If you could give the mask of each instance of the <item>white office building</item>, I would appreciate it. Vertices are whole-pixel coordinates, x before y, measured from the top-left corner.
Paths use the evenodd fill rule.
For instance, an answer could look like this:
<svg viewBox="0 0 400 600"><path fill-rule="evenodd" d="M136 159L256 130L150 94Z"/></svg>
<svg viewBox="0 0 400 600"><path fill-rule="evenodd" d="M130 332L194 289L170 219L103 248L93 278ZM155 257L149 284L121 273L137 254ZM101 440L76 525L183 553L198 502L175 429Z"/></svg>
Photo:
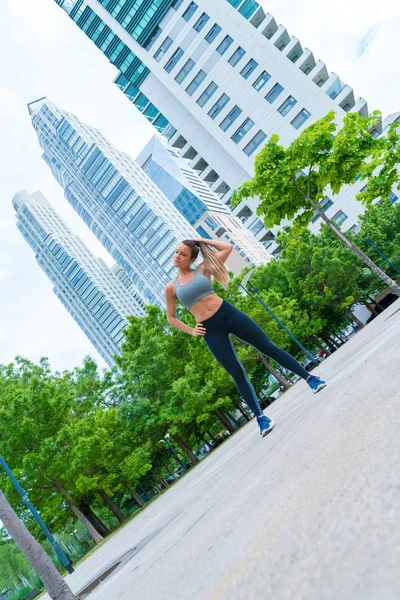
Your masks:
<svg viewBox="0 0 400 600"><path fill-rule="evenodd" d="M187 160L183 159L162 137L155 135L141 152L136 161L163 193L174 205L196 230L200 237L228 242L232 245L233 250L227 262L227 266L235 275L239 275L243 268L251 266L258 266L269 261L271 256L262 244L256 240L251 230L245 228L241 222L199 176L197 172L189 166Z"/></svg>
<svg viewBox="0 0 400 600"><path fill-rule="evenodd" d="M78 236L74 235L40 191L29 195L26 191L20 191L14 197L12 201L17 216L17 227L34 252L36 260L53 284L53 291L109 366L114 364L114 355L119 354L124 337L123 331L127 324L127 315L139 316L144 314L144 304L129 286L124 286L102 259L94 256Z"/></svg>
<svg viewBox="0 0 400 600"><path fill-rule="evenodd" d="M253 176L253 163L257 152L273 133L278 134L283 145L289 145L305 127L334 109L339 124L347 112L352 111L366 116L368 112L366 100L356 97L352 88L307 49L254 0L162 0L158 2L126 0L55 0L119 70L115 82L127 97L168 141L223 201L229 201L231 191ZM335 197L328 196L325 202L325 212L345 229L354 227L362 207L354 198L363 183L358 182ZM266 231L256 214L257 199L247 199L233 210L246 226L258 231L256 237L272 251L276 250L273 231ZM380 122L372 133L379 136L383 128ZM317 219L310 227L318 229L319 223Z"/></svg>
<svg viewBox="0 0 400 600"><path fill-rule="evenodd" d="M43 152L43 158L64 190L66 198L132 282L132 288L143 304L156 304L164 307L164 286L174 277L173 255L177 245L183 239L196 237L197 233L180 213L130 156L117 150L103 135L100 131L83 123L76 116L61 109L44 97L27 105Z"/></svg>

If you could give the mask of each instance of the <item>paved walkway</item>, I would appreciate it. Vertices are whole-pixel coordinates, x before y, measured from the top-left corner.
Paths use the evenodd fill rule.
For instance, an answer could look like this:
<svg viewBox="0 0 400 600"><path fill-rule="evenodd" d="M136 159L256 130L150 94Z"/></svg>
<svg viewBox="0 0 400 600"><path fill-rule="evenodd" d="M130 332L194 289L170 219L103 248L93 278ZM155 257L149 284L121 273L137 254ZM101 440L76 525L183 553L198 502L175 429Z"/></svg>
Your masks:
<svg viewBox="0 0 400 600"><path fill-rule="evenodd" d="M275 430L262 440L253 421L243 428L86 560L67 579L75 592L79 591L103 570L131 549L130 559L88 597L92 600L250 600L398 600L400 596L400 478L399 459L400 429L398 404L400 400L400 304L399 300L315 370L329 382L329 386L315 397L301 381L265 411L278 422Z"/></svg>

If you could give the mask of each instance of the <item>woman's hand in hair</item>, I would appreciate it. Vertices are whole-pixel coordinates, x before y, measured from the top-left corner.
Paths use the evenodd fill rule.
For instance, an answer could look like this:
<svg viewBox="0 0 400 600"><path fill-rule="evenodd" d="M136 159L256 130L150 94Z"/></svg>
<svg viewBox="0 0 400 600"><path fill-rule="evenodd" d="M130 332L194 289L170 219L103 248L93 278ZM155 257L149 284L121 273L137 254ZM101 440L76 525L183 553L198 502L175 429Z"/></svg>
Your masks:
<svg viewBox="0 0 400 600"><path fill-rule="evenodd" d="M192 335L195 336L203 336L206 334L206 330L202 324L203 323L197 323L195 327L192 330Z"/></svg>

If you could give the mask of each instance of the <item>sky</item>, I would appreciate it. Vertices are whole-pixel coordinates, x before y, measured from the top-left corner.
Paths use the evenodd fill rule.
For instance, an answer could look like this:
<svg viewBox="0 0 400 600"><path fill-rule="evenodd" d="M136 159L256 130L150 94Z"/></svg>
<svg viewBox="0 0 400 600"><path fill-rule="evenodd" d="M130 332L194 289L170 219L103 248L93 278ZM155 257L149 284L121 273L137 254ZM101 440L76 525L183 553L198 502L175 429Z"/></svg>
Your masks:
<svg viewBox="0 0 400 600"><path fill-rule="evenodd" d="M106 364L52 291L52 285L36 262L34 254L17 229L12 197L18 190L25 189L30 193L41 190L75 234L79 235L95 255L100 256L111 266L112 259L64 198L62 190L41 158L41 150L30 121L26 104L44 95L61 107L76 114L85 122L100 129L117 148L136 156L153 134L153 128L112 82L117 71L94 45L52 0L1 0L0 5L0 179L0 364L9 364L19 354L36 362L42 356L47 356L54 370L70 369L81 364L86 355L92 355L103 369ZM307 48L312 50L316 59L324 60L328 69L354 88L356 97L366 98L370 110L380 109L384 116L400 110L400 8L397 0L360 0L325 2L318 0L271 0L261 2L266 10Z"/></svg>

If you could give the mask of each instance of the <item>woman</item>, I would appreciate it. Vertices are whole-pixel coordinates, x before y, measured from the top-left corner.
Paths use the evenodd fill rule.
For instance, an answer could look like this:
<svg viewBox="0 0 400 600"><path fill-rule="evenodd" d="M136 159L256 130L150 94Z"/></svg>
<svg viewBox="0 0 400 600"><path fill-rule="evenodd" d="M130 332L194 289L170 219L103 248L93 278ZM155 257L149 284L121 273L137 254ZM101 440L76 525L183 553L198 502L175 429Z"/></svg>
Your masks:
<svg viewBox="0 0 400 600"><path fill-rule="evenodd" d="M178 269L178 275L175 281L169 283L165 289L168 322L174 327L191 335L203 336L208 347L217 360L232 377L242 397L256 416L262 437L266 436L275 426L275 422L264 415L254 390L237 356L228 334L232 334L252 346L261 353L271 358L290 371L294 372L306 381L315 394L327 385L320 378L309 374L295 358L272 343L266 334L252 319L217 295L211 286L211 275L222 285L226 287L229 281L229 275L224 264L232 250L232 246L225 242L202 239L181 241L175 252L174 264ZM193 329L176 318L176 303L178 299L196 318L196 325ZM200 250L203 261L194 271L191 266L198 256ZM215 253L210 247L215 248Z"/></svg>

